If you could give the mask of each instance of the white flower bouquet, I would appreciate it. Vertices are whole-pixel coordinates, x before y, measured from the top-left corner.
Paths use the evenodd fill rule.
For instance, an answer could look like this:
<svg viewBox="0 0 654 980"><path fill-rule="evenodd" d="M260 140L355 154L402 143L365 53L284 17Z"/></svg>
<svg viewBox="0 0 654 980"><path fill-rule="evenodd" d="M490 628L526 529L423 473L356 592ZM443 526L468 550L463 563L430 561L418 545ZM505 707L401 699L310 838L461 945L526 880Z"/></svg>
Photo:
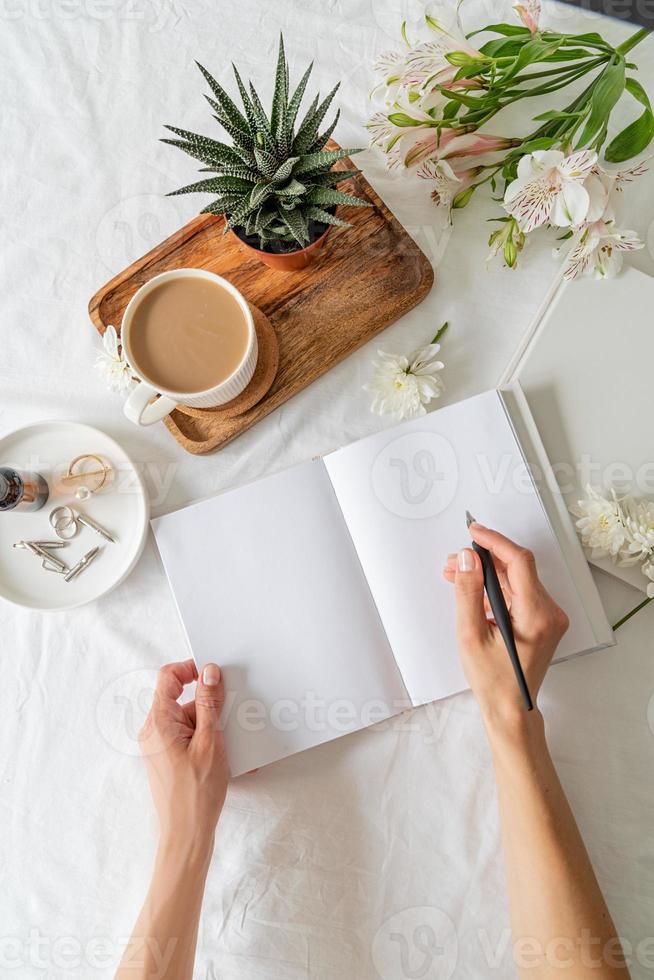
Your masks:
<svg viewBox="0 0 654 980"><path fill-rule="evenodd" d="M635 612L654 598L654 502L625 495L620 498L613 490L608 496L591 487L587 487L588 496L569 509L577 517L576 526L583 545L590 553L592 558L609 557L616 565L625 566L640 565L643 573L649 581L646 589L648 598L616 625L621 625Z"/></svg>
<svg viewBox="0 0 654 980"><path fill-rule="evenodd" d="M389 168L410 171L431 184L434 205L449 212L467 206L479 188L488 187L499 197L505 213L495 219L501 226L490 235L491 258L501 253L507 266L514 269L527 236L542 225L563 230L560 239L568 242L564 273L567 279L586 274L600 279L617 273L624 253L643 246L633 231L620 229L616 223L616 198L623 186L645 171L644 162L623 171L608 170L605 163L621 163L643 152L654 137L654 116L647 92L630 72L636 67L626 56L649 33L642 29L616 48L595 32L578 35L555 33L540 28L540 0L514 4L522 24L495 23L464 34L459 16L461 4L442 3L436 13L427 12L421 32L412 37L405 23L402 28L403 48L380 55L375 67L381 79L372 95L382 103L368 123L372 144L384 151ZM526 99L545 98L548 109L533 117L537 127L518 139L487 132L487 126L502 109ZM606 145L610 116L624 93L634 99L642 109L640 116ZM553 95L588 77L588 85L567 104L553 108ZM476 39L481 34L491 37L477 48Z"/></svg>

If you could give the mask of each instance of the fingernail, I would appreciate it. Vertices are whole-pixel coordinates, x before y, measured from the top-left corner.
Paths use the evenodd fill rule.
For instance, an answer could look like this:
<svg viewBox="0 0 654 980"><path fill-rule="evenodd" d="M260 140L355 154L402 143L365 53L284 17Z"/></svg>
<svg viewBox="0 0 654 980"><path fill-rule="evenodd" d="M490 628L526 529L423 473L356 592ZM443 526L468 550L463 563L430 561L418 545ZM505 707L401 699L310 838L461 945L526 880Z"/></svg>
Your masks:
<svg viewBox="0 0 654 980"><path fill-rule="evenodd" d="M474 557L471 549L461 549L458 554L458 567L460 572L469 572L474 570Z"/></svg>
<svg viewBox="0 0 654 980"><path fill-rule="evenodd" d="M471 527L474 527L483 531L487 530L486 526L477 521L474 521L471 525Z"/></svg>
<svg viewBox="0 0 654 980"><path fill-rule="evenodd" d="M204 667L202 678L204 686L216 686L220 683L221 673L220 668L216 665L210 664Z"/></svg>

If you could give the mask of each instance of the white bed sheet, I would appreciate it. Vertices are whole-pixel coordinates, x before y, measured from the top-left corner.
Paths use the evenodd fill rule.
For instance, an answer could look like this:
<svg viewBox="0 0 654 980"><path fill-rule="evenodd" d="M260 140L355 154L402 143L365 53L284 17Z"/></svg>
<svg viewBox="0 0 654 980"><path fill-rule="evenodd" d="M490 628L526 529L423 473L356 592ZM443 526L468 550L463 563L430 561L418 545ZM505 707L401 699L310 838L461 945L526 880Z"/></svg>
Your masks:
<svg viewBox="0 0 654 980"><path fill-rule="evenodd" d="M341 76L343 116L337 135L343 144L360 144L373 56L394 44L398 23L420 10L416 0L222 0L6 0L0 10L1 267L0 433L39 418L74 418L96 424L120 440L142 467L156 514L347 443L388 424L370 413L363 385L376 347L403 350L425 343L446 318L452 325L444 347L446 400L456 400L494 385L555 273L548 243L533 244L518 274L484 267L490 203L479 202L460 214L431 297L390 330L216 456L188 457L162 427L139 431L122 418L119 399L105 391L91 369L97 341L86 317L87 299L101 283L195 213L197 199L161 196L193 178L193 162L158 143L164 122L203 129L211 124L194 58L227 80L229 60L269 83L278 29L283 28L295 71L312 56L322 90ZM466 693L282 762L231 787L209 876L195 974L207 980L400 980L404 977L511 978L506 902L490 759L473 699ZM0 977L109 978L145 893L155 842L155 821L134 738L157 666L185 655L183 635L151 541L134 575L105 600L70 614L41 615L0 604ZM542 695L554 754L620 932L633 947L632 976L654 977L654 728L652 616L649 609L620 633L618 647L554 668ZM437 239L426 188L386 177L378 158L365 156L365 172L427 251L438 257ZM627 225L648 236L654 184L650 174L626 199ZM611 616L625 612L637 597L626 585L597 574ZM592 30L589 15L551 6L549 23ZM645 84L654 85L654 45L650 39L634 52ZM420 949L432 935L440 949L429 963ZM606 21L605 32L620 41L628 28ZM651 253L644 251L633 260L651 272Z"/></svg>

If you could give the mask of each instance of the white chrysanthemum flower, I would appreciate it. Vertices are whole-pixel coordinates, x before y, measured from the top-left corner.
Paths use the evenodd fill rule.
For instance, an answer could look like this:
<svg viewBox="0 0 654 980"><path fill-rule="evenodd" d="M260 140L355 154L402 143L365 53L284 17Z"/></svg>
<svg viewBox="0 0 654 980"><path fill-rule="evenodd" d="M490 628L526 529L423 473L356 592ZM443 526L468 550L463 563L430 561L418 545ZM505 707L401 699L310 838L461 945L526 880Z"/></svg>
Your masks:
<svg viewBox="0 0 654 980"><path fill-rule="evenodd" d="M373 394L371 410L379 414L389 414L397 420L417 417L426 414L425 406L440 395L443 389L443 383L438 374L444 367L444 363L436 358L441 346L435 342L406 356L378 350L379 360L372 363L375 370L371 381L363 389Z"/></svg>
<svg viewBox="0 0 654 980"><path fill-rule="evenodd" d="M584 149L567 156L560 150L545 150L527 154L520 159L516 179L507 187L504 200L504 209L517 220L522 231L528 233L547 222L558 227L577 227L585 221L590 207L590 195L584 184L597 162L597 152Z"/></svg>
<svg viewBox="0 0 654 980"><path fill-rule="evenodd" d="M626 520L621 504L614 492L610 498L606 498L592 488L587 487L588 498L578 501L577 505L570 508L571 512L578 518L576 525L584 546L590 550L592 557L611 557L615 561L629 542Z"/></svg>
<svg viewBox="0 0 654 980"><path fill-rule="evenodd" d="M635 561L654 560L654 502L647 500L630 500L625 506L624 510L626 515L626 526L630 541L626 549L627 555L632 556Z"/></svg>
<svg viewBox="0 0 654 980"><path fill-rule="evenodd" d="M650 579L650 581L647 587L647 596L650 598L654 598L654 562L648 561L643 565L642 570L646 577Z"/></svg>
<svg viewBox="0 0 654 980"><path fill-rule="evenodd" d="M103 349L98 353L96 365L107 385L112 390L120 392L127 390L132 384L131 370L125 359L114 325L109 325L106 329L102 338Z"/></svg>

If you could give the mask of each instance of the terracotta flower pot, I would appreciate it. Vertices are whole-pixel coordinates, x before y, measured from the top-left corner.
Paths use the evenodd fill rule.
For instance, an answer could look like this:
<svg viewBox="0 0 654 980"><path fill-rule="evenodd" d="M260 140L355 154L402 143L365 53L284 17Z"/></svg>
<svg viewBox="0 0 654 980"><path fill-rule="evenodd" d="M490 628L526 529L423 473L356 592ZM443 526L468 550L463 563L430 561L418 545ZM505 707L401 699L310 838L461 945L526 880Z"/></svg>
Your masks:
<svg viewBox="0 0 654 980"><path fill-rule="evenodd" d="M333 226L327 226L326 230L313 242L305 248L290 252L280 253L267 252L250 245L232 231L242 248L267 266L278 271L294 271L304 269L314 261L322 248Z"/></svg>

